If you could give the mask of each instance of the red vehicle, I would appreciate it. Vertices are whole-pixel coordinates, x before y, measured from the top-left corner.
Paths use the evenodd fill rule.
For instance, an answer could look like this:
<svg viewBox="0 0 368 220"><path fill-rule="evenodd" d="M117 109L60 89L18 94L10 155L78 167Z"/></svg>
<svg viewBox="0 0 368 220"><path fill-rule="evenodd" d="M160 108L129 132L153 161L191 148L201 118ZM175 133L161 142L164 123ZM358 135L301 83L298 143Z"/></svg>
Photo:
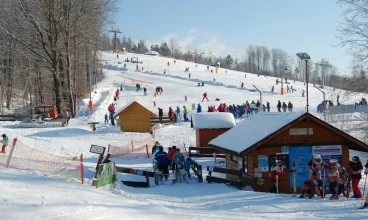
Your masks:
<svg viewBox="0 0 368 220"><path fill-rule="evenodd" d="M43 115L47 114L53 119L57 119L59 117L58 114L57 109L55 105L39 105L41 106L36 106L35 109L35 113L38 114Z"/></svg>

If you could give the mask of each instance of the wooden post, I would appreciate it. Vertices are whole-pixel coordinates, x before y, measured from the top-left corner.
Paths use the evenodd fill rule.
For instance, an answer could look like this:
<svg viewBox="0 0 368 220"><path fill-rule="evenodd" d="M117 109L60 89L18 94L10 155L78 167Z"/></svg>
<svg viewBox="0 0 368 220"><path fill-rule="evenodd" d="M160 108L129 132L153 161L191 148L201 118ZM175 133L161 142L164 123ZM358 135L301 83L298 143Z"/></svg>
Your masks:
<svg viewBox="0 0 368 220"><path fill-rule="evenodd" d="M110 153L110 144L108 144L108 153Z"/></svg>
<svg viewBox="0 0 368 220"><path fill-rule="evenodd" d="M131 141L132 153L134 149L133 141L132 139Z"/></svg>
<svg viewBox="0 0 368 220"><path fill-rule="evenodd" d="M5 167L6 167L8 168L10 164L11 158L13 154L15 146L17 141L17 137L13 139L13 142L12 147L9 153L6 163Z"/></svg>
<svg viewBox="0 0 368 220"><path fill-rule="evenodd" d="M146 147L147 157L148 159L149 157L148 145L146 143Z"/></svg>
<svg viewBox="0 0 368 220"><path fill-rule="evenodd" d="M81 175L81 183L84 184L84 173L83 158L83 154L80 155L80 159L81 171L80 169Z"/></svg>

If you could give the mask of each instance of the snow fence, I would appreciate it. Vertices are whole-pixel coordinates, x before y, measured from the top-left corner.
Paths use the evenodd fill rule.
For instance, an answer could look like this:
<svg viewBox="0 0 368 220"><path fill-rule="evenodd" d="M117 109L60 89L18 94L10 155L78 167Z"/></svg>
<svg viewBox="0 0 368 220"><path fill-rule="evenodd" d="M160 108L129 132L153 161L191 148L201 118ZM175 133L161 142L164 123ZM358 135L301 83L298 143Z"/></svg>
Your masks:
<svg viewBox="0 0 368 220"><path fill-rule="evenodd" d="M140 140L132 140L128 143L119 146L110 144L108 146L108 153L111 154L110 158L116 158L129 160L141 158L148 158L152 157L152 146L155 145L156 140L155 137L150 135L150 136ZM186 145L183 141L183 144L176 145L187 157L188 153L186 147Z"/></svg>
<svg viewBox="0 0 368 220"><path fill-rule="evenodd" d="M83 184L84 175L83 160L83 155L78 156L74 157L67 157L55 155L51 153L41 151L25 144L21 142L16 138L14 138L11 146L6 147L10 154L0 156L0 165L3 165L4 167L17 169L24 170L30 170L39 172L43 174L52 176L59 177L80 182Z"/></svg>

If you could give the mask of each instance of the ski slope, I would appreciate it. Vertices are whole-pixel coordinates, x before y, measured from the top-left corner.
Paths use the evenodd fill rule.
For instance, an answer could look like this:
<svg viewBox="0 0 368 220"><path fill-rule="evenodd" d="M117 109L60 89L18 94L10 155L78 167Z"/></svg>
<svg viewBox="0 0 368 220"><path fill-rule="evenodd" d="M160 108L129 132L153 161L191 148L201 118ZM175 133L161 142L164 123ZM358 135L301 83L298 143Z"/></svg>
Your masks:
<svg viewBox="0 0 368 220"><path fill-rule="evenodd" d="M289 81L297 91L283 96L279 95L280 85L275 85L276 78L260 76L248 73L245 78L242 72L220 70L219 74L210 73L205 65L198 65L178 60L175 65L173 59L125 53L116 58L116 54L101 52L100 57L104 73L92 94L95 110L90 113L85 110L89 100L80 100L80 118L71 120L68 127L60 128L13 128L15 122L1 122L0 129L11 138L17 137L23 142L43 151L65 156L73 156L83 153L85 160L85 184L45 176L37 172L0 168L2 191L0 195L0 205L1 219L150 219L154 220L171 219L284 219L368 219L367 210L356 210L364 201L342 199L338 201L315 199L298 199L288 195L279 195L255 192L248 188L242 191L222 184L197 183L194 178L187 184L167 184L144 189L131 188L120 184L114 191L105 191L90 186L94 175L94 170L97 159L96 155L88 152L91 144L105 146L109 144L122 145L133 139L141 139L149 134L129 133L121 132L118 127L102 124L109 104L113 102L114 91L119 87L119 82L137 80L147 82L148 95L144 96L142 91L136 92L134 84L125 84L117 105L116 110L133 100L138 101L153 112L158 113L157 107L163 108L166 115L169 107L186 106L191 114L191 105L201 103L204 112L209 105L217 105L223 103L235 105L259 100L259 92L253 90L253 84L262 91L262 103L270 102L272 111L276 111L277 101L294 103L294 111L304 111L306 102L301 96L301 90L305 88L302 82ZM156 138L165 148L182 143L195 144L195 132L190 127L190 123L179 122L156 131ZM342 90L326 88L326 98L334 101L339 93L341 103L351 103L361 98L360 94L351 98ZM135 168L151 170L152 160L141 158L134 160L116 160L117 164ZM322 101L322 94L310 84L309 91L310 112L315 113L317 104ZM127 63L127 68L123 68L127 57L137 57L144 63L139 66L140 70L136 72L136 64ZM155 86L163 86L163 95L153 96ZM96 132L92 132L87 122L100 122ZM212 159L202 159L198 161L204 165L214 165ZM201 102L203 92L208 92L209 102ZM127 175L119 175L119 180L139 178ZM365 153L351 152L352 156L358 154L363 160L367 158ZM191 79L184 71L186 67L190 67ZM205 87L198 87L197 83L203 80ZM240 88L241 82L245 82L245 88ZM269 92L274 84L274 93ZM213 100L219 98L219 103ZM361 180L360 187L364 188ZM170 61L170 68L166 65ZM144 71L140 71L143 65ZM188 100L183 99L186 95Z"/></svg>

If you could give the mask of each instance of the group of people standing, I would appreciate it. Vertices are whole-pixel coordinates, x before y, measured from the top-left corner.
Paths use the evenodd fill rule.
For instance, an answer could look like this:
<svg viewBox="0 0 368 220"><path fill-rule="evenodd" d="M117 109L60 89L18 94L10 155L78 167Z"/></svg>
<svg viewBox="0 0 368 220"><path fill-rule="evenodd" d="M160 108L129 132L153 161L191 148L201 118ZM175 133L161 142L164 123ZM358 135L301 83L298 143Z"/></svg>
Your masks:
<svg viewBox="0 0 368 220"><path fill-rule="evenodd" d="M155 144L152 148L152 153L154 160L154 170L159 170L163 175L160 177L163 179L168 180L169 174L169 170L172 170L172 173L175 173L176 177L176 181L182 182L184 176L191 177L190 172L190 168L192 161L192 159L188 157L186 160L184 154L180 150L180 149L174 146L168 148L168 153L164 151L163 146L162 147L157 140Z"/></svg>
<svg viewBox="0 0 368 220"><path fill-rule="evenodd" d="M292 112L293 110L293 105L290 100L287 105L285 102L282 102L282 105L280 100L278 100L278 102L277 106L278 112L281 112L281 108L283 112L290 111L288 112Z"/></svg>

